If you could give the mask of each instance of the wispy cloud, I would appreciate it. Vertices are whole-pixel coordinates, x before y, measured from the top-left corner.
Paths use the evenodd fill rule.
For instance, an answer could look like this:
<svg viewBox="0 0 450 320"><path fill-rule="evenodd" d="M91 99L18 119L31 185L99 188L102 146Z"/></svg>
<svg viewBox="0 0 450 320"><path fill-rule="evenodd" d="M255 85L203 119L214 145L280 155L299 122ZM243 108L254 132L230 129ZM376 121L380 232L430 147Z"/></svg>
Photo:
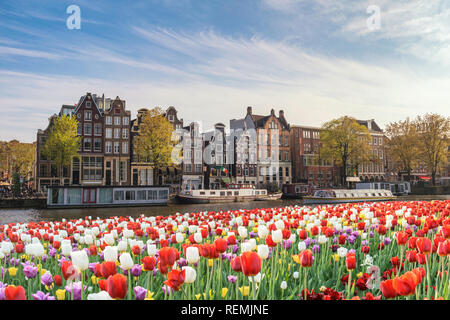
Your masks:
<svg viewBox="0 0 450 320"><path fill-rule="evenodd" d="M15 56L22 56L34 58L42 58L54 60L55 59L61 59L61 56L54 54L36 50L32 50L17 48L12 47L0 46L0 55Z"/></svg>

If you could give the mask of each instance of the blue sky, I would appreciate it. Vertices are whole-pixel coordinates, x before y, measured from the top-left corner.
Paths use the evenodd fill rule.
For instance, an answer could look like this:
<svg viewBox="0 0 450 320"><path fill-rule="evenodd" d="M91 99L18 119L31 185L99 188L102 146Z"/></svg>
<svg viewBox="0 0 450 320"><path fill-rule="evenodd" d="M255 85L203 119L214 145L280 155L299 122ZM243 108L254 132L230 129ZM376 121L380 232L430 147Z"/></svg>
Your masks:
<svg viewBox="0 0 450 320"><path fill-rule="evenodd" d="M324 122L343 115L348 115L363 119L374 119L381 125L427 112L435 112L448 116L450 112L450 1L423 0L362 0L227 0L75 1L28 1L16 0L0 3L0 107L3 111L0 120L0 140L18 139L29 142L34 141L37 129L46 127L50 115L59 111L60 105L76 103L81 95L90 92L124 99L134 115L140 107L175 106L185 122L200 121L205 130L218 121L228 125L230 119L243 117L247 106L252 106L255 114L268 114L271 108L283 109L290 124L319 126ZM68 30L66 7L77 4L81 11L81 30ZM372 15L366 11L371 4L380 7L380 29L369 30L366 20Z"/></svg>

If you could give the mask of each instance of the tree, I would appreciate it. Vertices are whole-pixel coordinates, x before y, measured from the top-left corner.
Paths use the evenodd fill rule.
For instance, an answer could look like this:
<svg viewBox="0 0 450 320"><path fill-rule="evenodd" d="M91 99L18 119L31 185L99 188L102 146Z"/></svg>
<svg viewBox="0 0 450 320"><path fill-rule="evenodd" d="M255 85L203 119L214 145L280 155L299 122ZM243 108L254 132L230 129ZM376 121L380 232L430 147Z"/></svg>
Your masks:
<svg viewBox="0 0 450 320"><path fill-rule="evenodd" d="M419 150L417 142L418 140L418 136L416 124L408 118L404 121L401 121L389 123L386 127L386 133L388 137L387 147L390 155L392 156L392 160L399 165L399 169L407 172L409 182L411 179L411 173L419 158L417 157Z"/></svg>
<svg viewBox="0 0 450 320"><path fill-rule="evenodd" d="M48 137L42 149L42 153L58 167L60 168L60 174L62 175L63 171L63 167L67 167L71 164L74 157L77 157L80 148L81 138L77 136L77 128L78 122L75 117L67 116L63 116L59 118L55 117L50 128Z"/></svg>
<svg viewBox="0 0 450 320"><path fill-rule="evenodd" d="M431 170L432 184L435 185L436 181L436 174L442 167L448 163L450 136L450 117L444 117L438 114L427 113L423 117L419 116L415 119L416 129L418 132L419 138L417 141L419 145L419 158L427 167L430 172Z"/></svg>
<svg viewBox="0 0 450 320"><path fill-rule="evenodd" d="M164 116L164 112L161 108L157 107L146 112L142 117L142 122L140 125L138 134L135 139L134 144L134 148L140 160L151 163L154 169L154 177L156 177L156 173L162 168L172 164L171 155L173 147L173 143L171 139L173 128L169 121Z"/></svg>
<svg viewBox="0 0 450 320"><path fill-rule="evenodd" d="M332 161L336 161L336 164L341 166L342 170L341 179L342 177L342 185L346 184L349 163L357 166L361 163L373 159L369 142L371 139L368 129L363 125L361 125L353 118L346 116L326 122L322 127L320 135L321 145L321 158Z"/></svg>
<svg viewBox="0 0 450 320"><path fill-rule="evenodd" d="M22 143L16 142L18 143L10 143L11 164L12 172L18 173L24 176L28 175L32 171L32 167L35 160L35 153L36 147L34 143Z"/></svg>

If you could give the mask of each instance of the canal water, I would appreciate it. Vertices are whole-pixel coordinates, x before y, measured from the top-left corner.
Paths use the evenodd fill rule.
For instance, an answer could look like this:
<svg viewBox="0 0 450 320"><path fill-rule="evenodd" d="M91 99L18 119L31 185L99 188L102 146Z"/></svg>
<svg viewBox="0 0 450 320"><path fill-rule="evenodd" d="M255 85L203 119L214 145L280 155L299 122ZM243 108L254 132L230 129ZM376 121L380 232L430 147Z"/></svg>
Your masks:
<svg viewBox="0 0 450 320"><path fill-rule="evenodd" d="M92 208L70 209L0 209L0 224L17 223L60 220L64 218L67 220L74 219L83 218L87 216L92 216L92 218L108 218L112 216L126 216L137 217L144 213L145 216L170 215L177 213L208 211L223 211L244 209L267 208L303 205L302 200L299 199L295 200L282 200L260 201L241 202L217 204L170 204L167 206L126 207L112 208ZM450 200L450 195L433 195L427 196L406 196L398 197L399 201L442 200Z"/></svg>

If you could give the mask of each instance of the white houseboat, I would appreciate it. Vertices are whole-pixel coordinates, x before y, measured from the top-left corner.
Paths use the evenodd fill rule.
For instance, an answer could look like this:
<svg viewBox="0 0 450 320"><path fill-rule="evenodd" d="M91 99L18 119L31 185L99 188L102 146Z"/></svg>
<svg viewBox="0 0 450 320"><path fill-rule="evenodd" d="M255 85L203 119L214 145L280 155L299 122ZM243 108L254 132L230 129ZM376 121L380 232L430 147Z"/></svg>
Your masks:
<svg viewBox="0 0 450 320"><path fill-rule="evenodd" d="M159 187L149 186L130 187L120 186L115 187L107 186L56 186L49 186L47 190L47 208L69 208L92 207L109 207L132 206L167 205L169 198L169 186L157 186Z"/></svg>
<svg viewBox="0 0 450 320"><path fill-rule="evenodd" d="M211 189L185 190L180 192L176 197L177 201L183 203L193 203L197 204L208 203L245 202L243 201L266 200L278 199L281 197L281 193L274 196L268 194L267 190L263 189L255 189L254 185L250 184L230 184L227 189Z"/></svg>
<svg viewBox="0 0 450 320"><path fill-rule="evenodd" d="M354 202L377 201L384 201L395 200L396 198L390 190L362 189L336 189L332 190L319 190L315 192L313 196L304 196L304 204L322 204L343 203Z"/></svg>

